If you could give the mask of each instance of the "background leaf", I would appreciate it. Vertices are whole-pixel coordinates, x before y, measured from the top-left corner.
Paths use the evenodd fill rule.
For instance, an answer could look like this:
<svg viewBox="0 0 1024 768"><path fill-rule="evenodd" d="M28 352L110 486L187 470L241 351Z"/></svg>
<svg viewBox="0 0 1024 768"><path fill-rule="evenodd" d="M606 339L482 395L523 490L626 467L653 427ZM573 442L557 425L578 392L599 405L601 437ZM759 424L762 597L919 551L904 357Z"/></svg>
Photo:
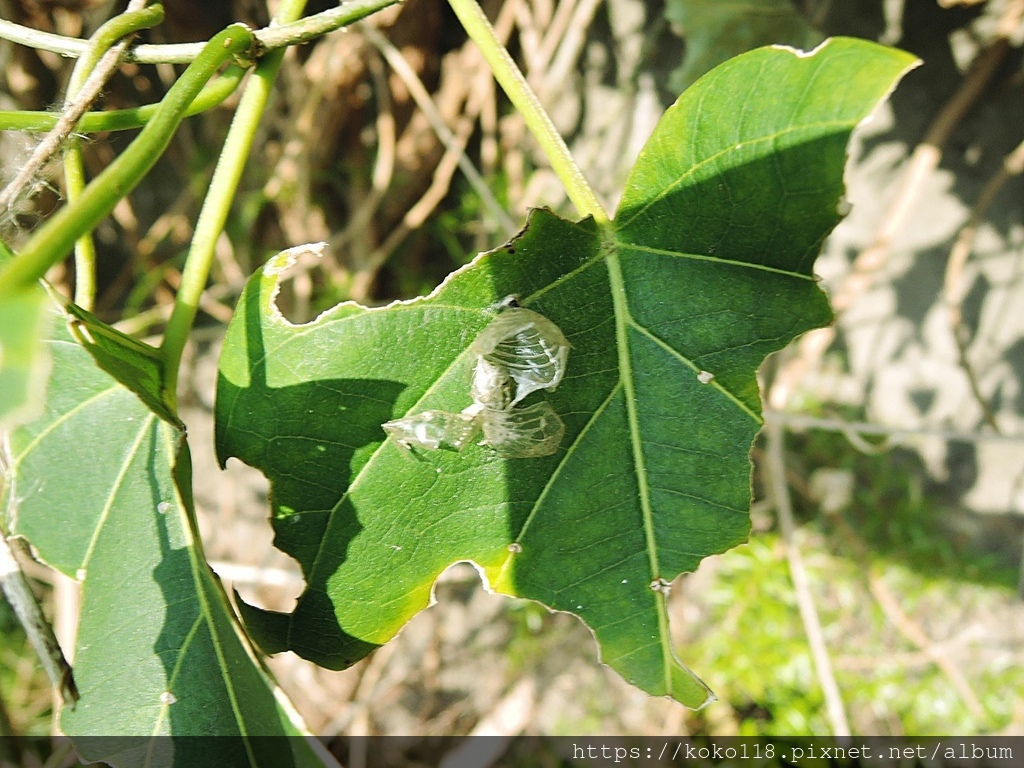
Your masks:
<svg viewBox="0 0 1024 768"><path fill-rule="evenodd" d="M707 701L708 691L674 656L665 609L667 584L707 556L743 542L748 530L750 444L761 423L755 372L763 357L831 316L811 273L816 250L837 221L847 136L912 64L912 56L861 41L838 39L809 55L767 48L730 61L701 80L667 112L637 162L614 224L572 223L538 210L518 239L454 274L428 298L373 310L341 304L305 326L291 326L272 304L278 280L294 253L282 253L249 282L222 351L217 407L217 448L222 461L233 455L264 472L273 484L275 544L300 562L309 586L290 616L246 607L244 616L255 637L271 652L288 648L327 667L343 668L393 636L407 619L428 604L434 579L452 562L472 559L498 591L535 599L583 618L597 636L603 660L637 686L696 707ZM531 395L526 404L546 398L567 424L564 442L555 456L501 461L486 446L409 458L384 436L380 423L431 408L458 411L470 404L471 342L494 315L494 303L510 292L560 326L572 345L565 379L556 392Z"/></svg>
<svg viewBox="0 0 1024 768"><path fill-rule="evenodd" d="M11 434L12 464L4 507L9 531L27 537L44 561L84 583L74 668L82 698L75 709L62 712L61 728L74 737L83 757L119 765L289 765L314 763L309 745L302 739L253 739L302 733L277 698L271 681L245 648L220 586L205 562L194 532L189 456L182 429L155 416L134 393L97 368L89 354L70 337L63 325L48 345L54 361L44 416ZM150 738L169 734L235 736L215 741ZM122 373L148 363L124 354Z"/></svg>
<svg viewBox="0 0 1024 768"><path fill-rule="evenodd" d="M664 14L679 30L686 42L684 62L671 74L670 87L681 91L687 88L703 75L730 58L764 45L784 44L803 49L810 49L822 41L825 37L812 27L796 9L790 0L667 0Z"/></svg>
<svg viewBox="0 0 1024 768"><path fill-rule="evenodd" d="M52 319L45 291L39 285L27 290L21 290L0 298L0 430L31 418L41 409L49 363L42 341Z"/></svg>

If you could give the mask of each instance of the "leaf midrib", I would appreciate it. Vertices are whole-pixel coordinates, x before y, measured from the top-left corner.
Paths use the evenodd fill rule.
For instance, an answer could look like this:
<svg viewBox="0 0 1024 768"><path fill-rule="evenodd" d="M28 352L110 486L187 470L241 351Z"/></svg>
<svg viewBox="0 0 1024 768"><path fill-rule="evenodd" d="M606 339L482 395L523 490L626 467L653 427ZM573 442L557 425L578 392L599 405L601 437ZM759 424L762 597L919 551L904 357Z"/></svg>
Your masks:
<svg viewBox="0 0 1024 768"><path fill-rule="evenodd" d="M620 381L624 390L630 439L636 475L652 582L660 578L661 573L653 522L653 514L641 441L628 337L628 323L634 322L629 311L621 265L616 250L609 248L606 253L606 264L608 271L615 323L616 345L619 363ZM669 632L667 612L664 598L661 592L656 592L655 599L659 630L659 642L661 649L665 691L671 694L673 657L669 643ZM605 238L612 239L608 233Z"/></svg>

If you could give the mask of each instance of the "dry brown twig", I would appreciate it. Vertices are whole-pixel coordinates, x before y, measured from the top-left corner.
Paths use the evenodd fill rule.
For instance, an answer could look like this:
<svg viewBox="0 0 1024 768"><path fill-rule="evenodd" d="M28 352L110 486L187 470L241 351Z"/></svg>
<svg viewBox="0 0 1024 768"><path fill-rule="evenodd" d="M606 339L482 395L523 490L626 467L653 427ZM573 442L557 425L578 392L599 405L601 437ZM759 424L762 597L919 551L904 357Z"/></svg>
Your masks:
<svg viewBox="0 0 1024 768"><path fill-rule="evenodd" d="M424 223L432 211L441 203L448 192L460 155L464 155L465 149L474 127L475 121L482 107L481 89L472 89L469 101L459 119L450 144L436 167L429 187L414 205L408 209L397 227L393 229L381 244L371 252L362 266L354 275L350 289L350 295L356 301L365 303L369 297L369 292L378 272L409 234Z"/></svg>
<svg viewBox="0 0 1024 768"><path fill-rule="evenodd" d="M1001 432L990 404L981 391L977 375L968 357L969 339L967 329L963 326L962 303L966 292L963 283L963 272L973 247L977 231L1002 187L1013 177L1024 173L1024 142L1020 143L1004 160L998 172L989 180L971 211L968 219L962 228L951 250L945 273L944 290L952 332L958 351L960 365L966 375L973 395L981 407L984 420L997 434Z"/></svg>
<svg viewBox="0 0 1024 768"><path fill-rule="evenodd" d="M377 150L372 171L370 192L354 210L343 230L329 239L329 251L338 252L355 238L356 234L364 232L370 223L392 181L395 167L397 132L395 116L382 58L377 50L371 46L367 46L368 53L366 63L373 82L378 108L375 124L377 144ZM347 270L344 282L348 282ZM341 275L335 275L336 280Z"/></svg>
<svg viewBox="0 0 1024 768"><path fill-rule="evenodd" d="M543 23L543 9L538 9L540 18L536 18L528 2L517 2L513 9L519 39L527 70L534 71L537 67L533 59L540 47L542 36L540 30Z"/></svg>
<svg viewBox="0 0 1024 768"><path fill-rule="evenodd" d="M885 442L875 446L868 442L866 453L874 454L883 446L889 448L896 444L909 444L916 440L935 439L951 442L982 443L998 442L1019 445L1024 444L1024 435L1018 435L987 432L977 432L932 428L901 428L861 421L850 421L834 418L820 418L801 413L778 411L767 409L763 413L765 422L778 421L790 430L813 429L840 433L847 437L855 448L860 449L866 435L884 437Z"/></svg>
<svg viewBox="0 0 1024 768"><path fill-rule="evenodd" d="M972 717L981 723L986 717L985 710L970 684L958 666L952 662L928 636L920 626L903 611L896 597L877 573L872 572L869 577L870 590L889 621L899 632L905 638L924 653L945 675L963 700Z"/></svg>
<svg viewBox="0 0 1024 768"><path fill-rule="evenodd" d="M832 666L818 614L815 607L802 557L794 538L795 528L791 503L785 475L784 446L784 432L779 421L768 421L767 426L767 468L773 500L778 514L794 589L805 632L826 703L826 709L832 729L832 735L840 738L850 736L851 732L844 704L832 670Z"/></svg>
<svg viewBox="0 0 1024 768"><path fill-rule="evenodd" d="M933 654L923 650L905 651L901 652L884 649L877 654L853 655L844 655L836 658L836 668L844 671L861 673L866 672L877 672L881 666L894 666L904 670L922 669L936 665ZM930 647L936 653L943 654L962 651L971 643L984 639L985 630L979 626L973 626L961 630L947 640L933 643Z"/></svg>
<svg viewBox="0 0 1024 768"><path fill-rule="evenodd" d="M515 18L528 82L542 101L553 98L572 81L571 72L586 44L588 30L603 0L563 0L552 10L549 22L542 7L531 13L529 7L516 11ZM557 202L550 197L562 188L547 168L543 166L530 172L527 160L529 151L534 145L528 136L522 116L516 112L502 118L501 126L505 176L512 206L517 214L525 216L530 207Z"/></svg>
<svg viewBox="0 0 1024 768"><path fill-rule="evenodd" d="M557 7L538 47L535 51L529 49L525 40L520 40L528 66L527 80L535 90L543 89L544 84L542 80L559 44L562 40L571 21L576 4L576 0L562 0Z"/></svg>
<svg viewBox="0 0 1024 768"><path fill-rule="evenodd" d="M465 149L477 121L493 91L488 85L491 77L475 47L469 42L458 54L457 70L462 74L466 102L456 121L455 129L450 128L420 79L402 57L400 52L376 29L365 25L363 32L403 83L445 147L445 151L435 169L429 187L406 212L400 222L366 258L360 269L354 274L350 288L350 295L353 300L365 303L378 272L409 233L421 225L447 194L456 168L461 169L501 228L510 236L516 229L515 224L495 198L483 177L466 155ZM510 33L516 3L506 3L494 26L500 40L505 40Z"/></svg>
<svg viewBox="0 0 1024 768"><path fill-rule="evenodd" d="M263 189L264 195L274 203L285 241L289 243L320 242L326 240L329 231L323 211L312 199L313 163L316 142L311 141L328 87L334 83L334 69L347 59L343 48L352 44L345 36L334 36L314 48L304 66L299 66L293 54L288 55L280 75L286 86L282 90L282 101L288 106L279 108L274 118L282 135L280 153ZM343 270L329 256L328 259L299 259L289 271L289 294L290 314L300 322L310 319L313 285L310 270L317 266L336 275Z"/></svg>
<svg viewBox="0 0 1024 768"><path fill-rule="evenodd" d="M985 91L1011 47L1011 40L1024 19L1024 0L1010 0L999 21L992 39L975 59L961 85L939 112L907 163L895 199L878 227L872 243L856 257L849 273L831 297L834 313L839 316L871 287L878 272L887 260L893 241L904 228L924 185L941 159L943 148L956 127ZM798 345L798 354L782 368L772 385L768 400L772 407L779 410L784 409L792 393L807 373L816 370L824 353L835 338L836 329L835 325L811 331L803 336Z"/></svg>
<svg viewBox="0 0 1024 768"><path fill-rule="evenodd" d="M571 17L565 19L563 28L552 24L544 38L537 62L544 68L537 73L542 80L539 93L541 97L556 90L558 86L571 81L571 73L587 41L586 34L603 0L581 0L573 9ZM562 23L562 15L557 15L555 21Z"/></svg>
<svg viewBox="0 0 1024 768"><path fill-rule="evenodd" d="M500 145L498 137L499 122L496 84L493 78L484 78L480 90L480 96L482 104L479 117L481 135L480 140L480 165L482 174L489 184L493 183L500 161ZM476 233L475 250L479 252L488 248L490 244L486 238L486 234L482 228Z"/></svg>
<svg viewBox="0 0 1024 768"><path fill-rule="evenodd" d="M381 33L371 26L363 25L362 30L367 39L376 47L392 69L400 78L446 148L455 154L458 165L490 213L509 234L513 234L517 227L496 199L479 172L460 147L458 138L448 126L419 77L402 57L400 53ZM479 71L482 67L482 55L468 42L461 52L464 64L462 71L466 70L467 60L474 60L477 65L472 68ZM511 22L500 17L494 26L500 40L506 39Z"/></svg>

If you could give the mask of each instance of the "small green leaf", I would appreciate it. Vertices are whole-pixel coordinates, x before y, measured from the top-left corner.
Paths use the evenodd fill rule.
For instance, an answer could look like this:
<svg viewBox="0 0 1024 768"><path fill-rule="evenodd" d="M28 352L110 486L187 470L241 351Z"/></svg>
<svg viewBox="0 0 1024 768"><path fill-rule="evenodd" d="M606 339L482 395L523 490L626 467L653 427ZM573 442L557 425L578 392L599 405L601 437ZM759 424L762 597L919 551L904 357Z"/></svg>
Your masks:
<svg viewBox="0 0 1024 768"><path fill-rule="evenodd" d="M837 221L848 135L914 62L907 54L862 41L837 39L808 54L766 48L738 58L711 72L669 109L640 155L614 223L572 222L535 210L520 237L455 273L427 298L373 310L341 304L305 326L290 325L273 306L279 279L295 252L281 254L250 280L228 331L221 359L217 406L217 449L222 461L234 456L263 471L272 483L274 543L301 563L309 586L289 616L248 607L242 612L255 637L270 652L290 649L327 667L345 667L392 637L410 617L428 604L434 579L455 560L475 561L493 589L579 615L594 631L604 661L641 689L698 707L709 699L707 688L674 657L664 598L674 577L746 539L750 496L749 447L762 422L755 372L763 357L832 317L811 270L820 245ZM566 425L563 443L552 457L503 459L487 446L472 445L459 452L422 450L412 459L380 427L385 422L430 410L457 413L471 404L472 342L496 315L495 304L510 293L557 325L571 344L564 377L555 392L534 392L518 408L546 400Z"/></svg>
<svg viewBox="0 0 1024 768"><path fill-rule="evenodd" d="M0 300L0 430L31 419L41 409L49 365L49 360L43 342L52 318L46 293L40 285L15 291Z"/></svg>
<svg viewBox="0 0 1024 768"><path fill-rule="evenodd" d="M70 327L77 340L93 357L98 365L125 387L136 394L152 411L166 421L180 426L180 422L164 400L164 365L160 351L138 340L124 334L75 304L67 303L64 309L73 317Z"/></svg>
<svg viewBox="0 0 1024 768"><path fill-rule="evenodd" d="M54 362L43 416L10 434L11 460L3 508L9 531L27 538L46 562L84 583L74 669L82 697L75 709L62 711L61 728L72 737L90 736L75 742L84 758L125 766L152 764L191 766L314 764L305 739L282 739L255 742L255 737L297 735L301 732L276 697L272 681L249 653L230 612L222 588L206 564L195 532L190 485L190 459L182 428L158 418L138 396L95 366L89 354L68 334L63 325L47 344ZM217 750L198 740L149 739L164 735L185 736L205 735L236 736L217 742ZM133 369L145 363L125 353L123 363Z"/></svg>
<svg viewBox="0 0 1024 768"><path fill-rule="evenodd" d="M764 45L783 44L802 49L811 49L823 40L824 36L812 27L796 9L790 0L668 0L664 15L678 27L685 39L685 58L683 64L672 73L669 86L680 91L689 87L700 77L728 59Z"/></svg>

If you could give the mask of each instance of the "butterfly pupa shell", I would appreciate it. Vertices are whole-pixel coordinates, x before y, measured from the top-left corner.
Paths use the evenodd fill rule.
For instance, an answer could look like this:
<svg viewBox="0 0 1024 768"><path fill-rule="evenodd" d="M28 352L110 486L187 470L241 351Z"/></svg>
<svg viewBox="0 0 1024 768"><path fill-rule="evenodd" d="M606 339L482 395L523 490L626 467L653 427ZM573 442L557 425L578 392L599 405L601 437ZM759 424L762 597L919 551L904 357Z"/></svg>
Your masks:
<svg viewBox="0 0 1024 768"><path fill-rule="evenodd" d="M548 402L544 401L528 407L505 410L484 410L479 413L484 436L482 443L491 447L498 456L505 458L527 458L547 456L556 452L564 436L565 426L561 419Z"/></svg>
<svg viewBox="0 0 1024 768"><path fill-rule="evenodd" d="M509 407L514 406L535 390L544 389L553 390L563 378L570 344L558 326L540 314L522 307L513 307L502 312L480 333L471 346L471 352L492 365L506 370L514 385Z"/></svg>
<svg viewBox="0 0 1024 768"><path fill-rule="evenodd" d="M461 451L475 439L479 431L478 419L473 415L435 410L429 410L384 423L382 427L387 434L392 437L403 447L408 449L415 448L430 450L445 449Z"/></svg>
<svg viewBox="0 0 1024 768"><path fill-rule="evenodd" d="M512 400L512 384L508 372L503 366L495 365L483 357L478 357L474 371L470 394L475 405L484 408L496 410L504 410L510 407Z"/></svg>

